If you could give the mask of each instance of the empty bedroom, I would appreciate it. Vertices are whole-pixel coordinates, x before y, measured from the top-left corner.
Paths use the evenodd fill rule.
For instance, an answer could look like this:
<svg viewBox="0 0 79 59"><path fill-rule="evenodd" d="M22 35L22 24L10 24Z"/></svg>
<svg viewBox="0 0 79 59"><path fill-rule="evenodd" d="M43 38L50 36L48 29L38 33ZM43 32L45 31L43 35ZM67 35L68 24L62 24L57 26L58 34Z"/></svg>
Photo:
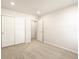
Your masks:
<svg viewBox="0 0 79 59"><path fill-rule="evenodd" d="M1 59L78 59L78 33L79 35L77 26L78 27L77 23L78 19L78 0L1 0Z"/></svg>

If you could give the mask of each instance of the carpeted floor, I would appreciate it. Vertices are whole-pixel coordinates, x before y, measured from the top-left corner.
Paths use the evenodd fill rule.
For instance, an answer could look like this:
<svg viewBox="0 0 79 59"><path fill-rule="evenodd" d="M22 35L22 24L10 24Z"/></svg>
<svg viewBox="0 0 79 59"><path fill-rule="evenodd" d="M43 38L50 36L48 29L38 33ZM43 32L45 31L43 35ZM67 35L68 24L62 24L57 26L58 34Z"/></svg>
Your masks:
<svg viewBox="0 0 79 59"><path fill-rule="evenodd" d="M60 49L50 45L44 44L38 41L34 40L35 41L31 41L33 42L29 44L22 44L9 47L3 48L2 49L2 58L0 59L77 59L77 55L70 52L66 51L62 49Z"/></svg>

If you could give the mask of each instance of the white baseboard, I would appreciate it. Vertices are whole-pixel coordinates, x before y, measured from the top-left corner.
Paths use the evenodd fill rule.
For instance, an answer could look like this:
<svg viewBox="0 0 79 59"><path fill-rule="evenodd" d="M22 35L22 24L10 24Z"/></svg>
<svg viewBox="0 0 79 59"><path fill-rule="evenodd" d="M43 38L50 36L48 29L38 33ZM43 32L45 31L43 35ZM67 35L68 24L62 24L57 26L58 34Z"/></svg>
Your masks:
<svg viewBox="0 0 79 59"><path fill-rule="evenodd" d="M60 45L54 44L52 42L52 44L48 42L45 41L44 43L57 47L61 49L63 49L72 53L77 54L79 53L75 51L64 47L58 46Z"/></svg>

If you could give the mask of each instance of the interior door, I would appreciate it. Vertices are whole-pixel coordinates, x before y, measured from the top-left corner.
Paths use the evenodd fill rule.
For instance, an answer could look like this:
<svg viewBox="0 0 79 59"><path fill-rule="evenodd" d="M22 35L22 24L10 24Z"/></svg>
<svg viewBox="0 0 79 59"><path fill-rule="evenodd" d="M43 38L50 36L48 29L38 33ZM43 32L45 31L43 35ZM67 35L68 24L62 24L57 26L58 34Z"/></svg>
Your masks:
<svg viewBox="0 0 79 59"><path fill-rule="evenodd" d="M18 16L16 17L15 18L15 44L18 44L26 42L25 41L25 17Z"/></svg>
<svg viewBox="0 0 79 59"><path fill-rule="evenodd" d="M2 47L4 47L9 46L14 44L14 18L9 16L2 16L2 20L1 18L2 22Z"/></svg>

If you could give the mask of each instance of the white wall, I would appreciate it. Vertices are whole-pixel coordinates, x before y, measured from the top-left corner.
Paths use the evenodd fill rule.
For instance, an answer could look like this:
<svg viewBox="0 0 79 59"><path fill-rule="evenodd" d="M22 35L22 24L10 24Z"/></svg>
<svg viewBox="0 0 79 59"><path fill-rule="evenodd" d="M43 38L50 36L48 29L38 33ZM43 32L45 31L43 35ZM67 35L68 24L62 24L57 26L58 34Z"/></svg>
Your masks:
<svg viewBox="0 0 79 59"><path fill-rule="evenodd" d="M2 12L2 15L4 15L4 16L10 16L10 17L14 17L15 20L15 41L17 39L17 41L15 43L18 42L19 43L22 42L22 39L25 40L25 42L31 42L31 19L34 19L35 17L31 15L28 14L24 14L24 13L16 12L17 11L9 10L9 9L5 9L3 8L1 9L2 10L1 12ZM22 19L23 19L23 20ZM26 26L25 25L26 25ZM23 42L24 42L24 41Z"/></svg>
<svg viewBox="0 0 79 59"><path fill-rule="evenodd" d="M14 23L15 27L15 44L17 44L24 43L26 38L25 37L25 17L17 16L15 18L15 25Z"/></svg>
<svg viewBox="0 0 79 59"><path fill-rule="evenodd" d="M49 44L57 46L61 48L63 48L70 51L77 53L78 50L76 49L78 49L77 44L78 43L77 40L78 42L77 35L77 21L76 23L77 17L77 6L72 6L67 8L66 8L53 12L50 13L41 17L41 20L43 20L44 22L44 41ZM40 23L40 24L39 28L41 25L42 21Z"/></svg>
<svg viewBox="0 0 79 59"><path fill-rule="evenodd" d="M26 42L29 42L27 43L31 42L31 19L33 19L29 16L30 17L26 17Z"/></svg>

